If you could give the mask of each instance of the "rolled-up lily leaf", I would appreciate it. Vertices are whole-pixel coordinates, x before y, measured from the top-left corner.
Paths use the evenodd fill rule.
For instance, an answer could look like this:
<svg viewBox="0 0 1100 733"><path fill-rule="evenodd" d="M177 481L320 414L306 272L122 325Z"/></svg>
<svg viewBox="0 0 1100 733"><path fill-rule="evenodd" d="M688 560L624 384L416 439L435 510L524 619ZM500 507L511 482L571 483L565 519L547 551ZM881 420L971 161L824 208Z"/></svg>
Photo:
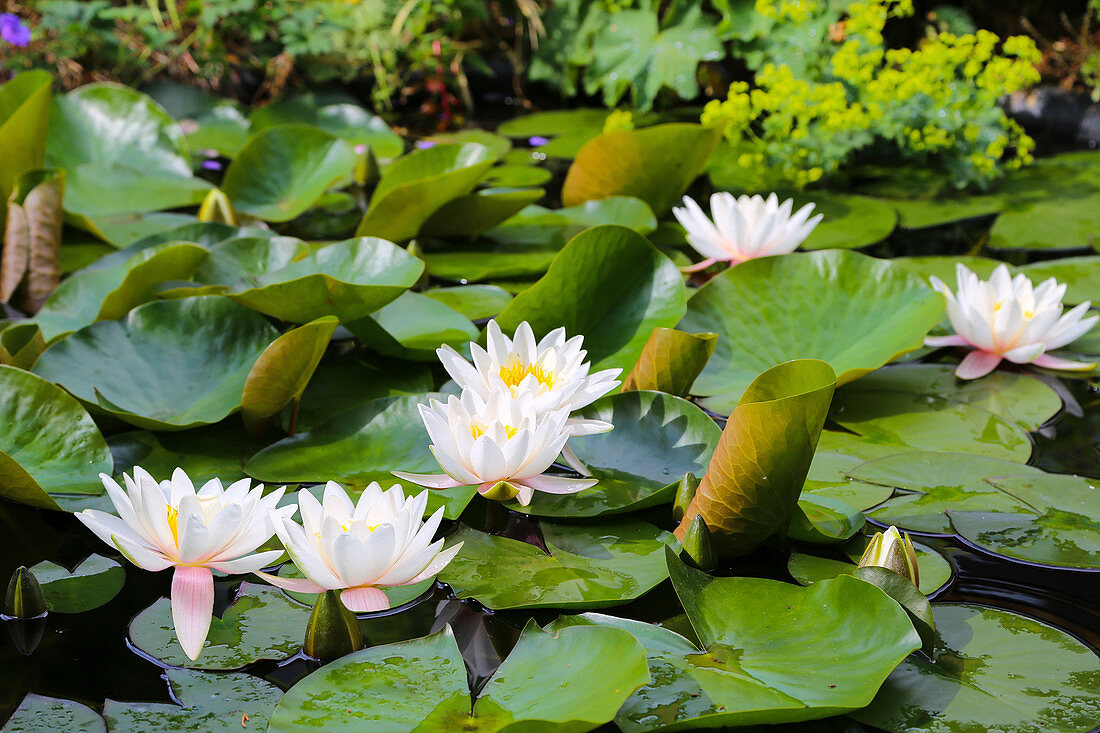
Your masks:
<svg viewBox="0 0 1100 733"><path fill-rule="evenodd" d="M835 388L836 376L829 364L820 360L800 359L778 365L760 374L744 393L729 419L706 472L676 531L676 536L682 540L695 516L701 516L710 530L714 550L720 556L738 555L752 550L773 534L785 534L796 507Z"/></svg>
<svg viewBox="0 0 1100 733"><path fill-rule="evenodd" d="M717 335L712 333L691 334L673 329L658 327L653 330L637 362L623 384L622 391L651 390L664 392L679 396L686 396L695 380L714 352Z"/></svg>
<svg viewBox="0 0 1100 733"><path fill-rule="evenodd" d="M65 171L60 169L36 169L23 174L16 179L14 190L7 204L7 216L2 257L0 261L0 300L11 303L27 313L36 313L48 296L60 283L60 252L63 217L62 202L65 185Z"/></svg>

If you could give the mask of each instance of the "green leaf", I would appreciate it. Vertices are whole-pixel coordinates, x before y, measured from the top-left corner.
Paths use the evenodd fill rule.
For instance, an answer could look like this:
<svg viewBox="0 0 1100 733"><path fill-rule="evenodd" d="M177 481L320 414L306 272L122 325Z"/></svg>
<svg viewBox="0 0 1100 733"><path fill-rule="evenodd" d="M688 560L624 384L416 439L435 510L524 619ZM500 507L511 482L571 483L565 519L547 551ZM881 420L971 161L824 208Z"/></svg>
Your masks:
<svg viewBox="0 0 1100 733"><path fill-rule="evenodd" d="M681 538L696 515L703 517L720 554L733 555L748 552L774 534L784 535L794 515L835 387L836 376L827 363L816 360L794 360L765 371L751 383L727 422L704 476L677 530L677 536Z"/></svg>
<svg viewBox="0 0 1100 733"><path fill-rule="evenodd" d="M478 330L467 318L444 303L419 293L407 291L392 302L363 319L345 325L367 347L382 354L408 359L437 362L435 350L444 344L460 347L477 338Z"/></svg>
<svg viewBox="0 0 1100 733"><path fill-rule="evenodd" d="M231 300L273 317L297 323L306 323L328 315L336 315L343 324L361 318L396 299L418 280L423 270L421 261L387 241L369 237L363 237L326 245L281 268L267 271L254 278L240 281L235 290L225 294Z"/></svg>
<svg viewBox="0 0 1100 733"><path fill-rule="evenodd" d="M880 589L894 600L905 610L922 641L922 651L932 654L936 640L935 624L932 609L928 600L909 579L885 567L869 566L857 568L852 572L852 576L869 583Z"/></svg>
<svg viewBox="0 0 1100 733"><path fill-rule="evenodd" d="M174 208L196 206L202 202L213 186L207 181L187 175L157 170L144 170L104 163L87 163L67 170L67 190L64 203L70 222L81 228L114 242L119 236L119 221L126 221L128 216Z"/></svg>
<svg viewBox="0 0 1100 733"><path fill-rule="evenodd" d="M656 229L657 222L653 212L643 200L628 196L610 196L602 199L587 201L575 206L551 209L536 205L529 206L486 233L487 237L503 244L510 245L521 251L520 247L558 250L581 231L590 227L606 224L617 224L628 227L642 234L648 234Z"/></svg>
<svg viewBox="0 0 1100 733"><path fill-rule="evenodd" d="M103 491L98 475L112 472L112 459L105 440L91 418L77 401L63 390L43 378L10 366L0 366L0 487L5 498L47 509L59 509L50 494L99 494Z"/></svg>
<svg viewBox="0 0 1100 733"><path fill-rule="evenodd" d="M478 320L492 317L500 313L512 299L512 295L502 288L491 285L463 285L454 287L441 287L423 291L424 295L448 306L470 320Z"/></svg>
<svg viewBox="0 0 1100 733"><path fill-rule="evenodd" d="M588 526L573 526L542 522L541 529L546 551L521 541L487 534L462 526L448 537L449 541L465 543L459 553L440 574L439 580L450 585L458 599L473 598L493 610L524 608L592 609L619 605L643 595L667 577L662 548L673 540L672 535L648 524L633 519Z"/></svg>
<svg viewBox="0 0 1100 733"><path fill-rule="evenodd" d="M706 161L721 139L721 130L693 124L673 123L636 130L624 130L598 135L581 148L567 174L562 191L562 201L565 206L574 206L590 200L619 195L641 198L658 216L667 212L700 173Z"/></svg>
<svg viewBox="0 0 1100 733"><path fill-rule="evenodd" d="M34 70L20 73L0 87L0 201L6 202L13 192L16 179L26 171L40 168L45 164L46 146L46 133L51 107L51 77L46 71ZM5 214L0 212L0 224L3 224Z"/></svg>
<svg viewBox="0 0 1100 733"><path fill-rule="evenodd" d="M41 585L50 611L61 613L79 613L100 607L114 598L122 588L125 581L125 570L118 562L93 553L71 571L50 561L43 561L29 568Z"/></svg>
<svg viewBox="0 0 1100 733"><path fill-rule="evenodd" d="M621 703L648 678L642 647L627 633L616 629L575 627L545 632L532 623L527 626L513 650L472 701L462 657L450 627L428 637L367 649L347 656L315 672L294 686L276 707L269 730L273 732L352 725L355 729L407 733L417 730L509 731L584 732L610 721ZM554 695L544 694L553 687Z"/></svg>
<svg viewBox="0 0 1100 733"><path fill-rule="evenodd" d="M698 290L689 301L687 314L679 327L686 331L719 333L716 352L694 385L694 393L708 397L704 405L720 413L731 409L754 376L772 366L798 357L826 360L836 372L838 385L851 382L904 353L920 347L927 332L943 318L943 298L921 282L919 278L886 262L848 251L829 251L754 259L727 269Z"/></svg>
<svg viewBox="0 0 1100 733"><path fill-rule="evenodd" d="M9 365L29 371L46 346L46 342L38 325L30 321L25 321L6 326L0 334L0 363Z"/></svg>
<svg viewBox="0 0 1100 733"><path fill-rule="evenodd" d="M814 214L822 214L824 218L801 246L804 250L814 250L840 248L854 249L871 245L886 239L895 229L897 222L897 214L893 207L869 197L835 192L812 191L793 194L795 211L811 201L815 204Z"/></svg>
<svg viewBox="0 0 1100 733"><path fill-rule="evenodd" d="M1052 277L1067 285L1067 291L1062 301L1068 305L1074 305L1086 301L1100 302L1100 257L1096 256L1063 258L1050 261L1036 262L1017 269L1017 271L1026 275L1036 284Z"/></svg>
<svg viewBox="0 0 1100 733"><path fill-rule="evenodd" d="M421 233L426 236L441 237L473 237L499 225L544 195L543 189L490 188L452 199L434 211L421 227ZM502 186L521 185L511 182L492 181L493 185Z"/></svg>
<svg viewBox="0 0 1100 733"><path fill-rule="evenodd" d="M652 332L636 364L623 382L623 391L638 390L655 390L679 396L688 395L694 382L713 353L718 335L711 333L691 334L671 329L658 327Z"/></svg>
<svg viewBox="0 0 1100 733"><path fill-rule="evenodd" d="M107 733L106 725L102 718L92 709L80 703L71 700L48 697L28 692L2 729L6 733L53 733L57 731L79 731L83 733Z"/></svg>
<svg viewBox="0 0 1100 733"><path fill-rule="evenodd" d="M158 430L181 429L220 421L240 407L242 390L253 363L278 333L262 316L219 297L202 297L147 303L131 311L122 322L104 321L87 326L47 349L34 366L38 374L61 385L79 399L136 426Z"/></svg>
<svg viewBox="0 0 1100 733"><path fill-rule="evenodd" d="M187 431L152 433L145 431L135 431L113 434L108 441L115 463L115 476L121 485L121 473L131 473L134 466L139 465L155 477L168 479L176 467L183 468L197 486L213 478L218 478L226 485L247 476L243 470L244 462L263 445L254 441L236 425L222 424L216 426L206 426Z"/></svg>
<svg viewBox="0 0 1100 733"><path fill-rule="evenodd" d="M504 121L497 129L498 134L514 138L527 138L533 136L540 136L552 138L551 142L535 150L549 157L573 158L586 142L602 133L607 114L607 110L597 109L576 109L539 112Z"/></svg>
<svg viewBox="0 0 1100 733"><path fill-rule="evenodd" d="M892 488L851 480L846 473L866 459L823 450L819 440L819 447L815 454L803 488L803 494L827 498L842 502L857 509L865 510L883 502L892 495ZM822 433L822 440L827 439L834 434L827 431Z"/></svg>
<svg viewBox="0 0 1100 733"><path fill-rule="evenodd" d="M492 165L495 157L489 149L475 142L459 145L438 145L429 149L415 151L399 159L387 168L373 194L367 212L357 228L357 236L374 236L395 241L402 241L416 236L425 222L442 206L452 200L470 193Z"/></svg>
<svg viewBox="0 0 1100 733"><path fill-rule="evenodd" d="M865 516L857 509L839 500L825 496L803 493L798 500L797 509L788 528L788 536L795 540L812 543L829 544L842 542L850 538L863 527Z"/></svg>
<svg viewBox="0 0 1100 733"><path fill-rule="evenodd" d="M626 731L677 730L813 720L861 708L872 699L881 683L907 654L919 646L919 640L905 612L878 588L846 576L804 588L768 579L743 577L714 578L684 565L668 550L669 573L693 628L706 647L703 652L678 634L635 622L591 615L578 618L598 623L610 623L638 634L647 649L652 681L628 701L615 721Z"/></svg>
<svg viewBox="0 0 1100 733"><path fill-rule="evenodd" d="M184 669L168 669L166 673L172 697L180 703L119 702L109 699L104 702L103 714L111 733L175 733L188 730L198 730L227 733L251 729L264 730L270 715L282 693L277 686L261 678L248 674L220 674Z"/></svg>
<svg viewBox="0 0 1100 733"><path fill-rule="evenodd" d="M103 252L108 253L113 249L125 248L149 236L161 233L196 221L195 215L175 212L149 212L145 213L127 213L105 216L67 216L68 223L88 232L109 245ZM66 253L72 243L66 242L62 252L63 269L75 270L75 267L64 268ZM205 188L200 193L206 194Z"/></svg>
<svg viewBox="0 0 1100 733"><path fill-rule="evenodd" d="M299 400L322 357L339 322L335 317L324 317L282 334L265 349L251 368L243 388L241 414L246 426L252 434L261 434L287 403Z"/></svg>
<svg viewBox="0 0 1100 733"><path fill-rule="evenodd" d="M306 211L330 188L350 175L355 165L356 157L350 146L342 140L324 131L308 125L295 124L278 126L260 131L251 137L227 169L221 186L236 210L267 221L282 222L293 219Z"/></svg>
<svg viewBox="0 0 1100 733"><path fill-rule="evenodd" d="M854 572L866 546L869 538L859 535L846 542L841 548L851 562L797 552L792 553L788 563L788 571L797 582L807 585ZM920 579L919 589L926 597L938 592L951 582L954 572L950 563L944 556L930 546L914 542Z"/></svg>
<svg viewBox="0 0 1100 733"><path fill-rule="evenodd" d="M346 101L338 97L328 98L323 94L306 92L297 94L256 109L250 115L251 130L258 131L278 125L295 123L313 125L353 145L366 144L377 158L394 158L404 151L404 143L400 136L380 117L351 102L350 96Z"/></svg>
<svg viewBox="0 0 1100 733"><path fill-rule="evenodd" d="M686 473L702 474L719 439L720 430L711 418L691 403L667 394L641 391L608 396L577 412L577 416L610 422L616 427L609 432L571 440L569 446L599 481L598 485L575 494L555 495L538 492L529 506L510 505L510 509L538 516L563 517L589 517L623 513L671 502L678 483Z"/></svg>
<svg viewBox="0 0 1100 733"><path fill-rule="evenodd" d="M1097 233L1100 221L1100 155L1093 151L1080 151L1045 158L1007 177L997 193L1005 203L989 234L988 246L993 249L1062 250L1094 246L1100 243Z"/></svg>
<svg viewBox="0 0 1100 733"><path fill-rule="evenodd" d="M207 639L197 660L189 660L176 639L169 598L161 598L137 615L130 624L129 635L135 646L143 652L172 666L211 670L228 670L239 669L261 659L281 660L294 654L301 648L310 609L290 599L274 587L244 582L234 600L220 617L213 617Z"/></svg>
<svg viewBox="0 0 1100 733"><path fill-rule="evenodd" d="M857 720L893 732L941 731L947 733L982 730L1017 731L1040 730L1046 733L1084 733L1100 719L1100 661L1092 650L1068 634L1036 620L1007 611L968 604L934 604L937 627L943 643L931 659L916 654L904 661L885 683L870 706L851 715Z"/></svg>
<svg viewBox="0 0 1100 733"><path fill-rule="evenodd" d="M496 320L504 332L512 332L523 321L529 321L537 338L562 325L570 336L582 334L594 371L614 367L629 369L636 363L653 329L659 326L671 327L683 315L685 294L682 278L676 266L639 234L625 227L608 225L591 228L578 235L557 255L545 276L520 294L502 311Z"/></svg>

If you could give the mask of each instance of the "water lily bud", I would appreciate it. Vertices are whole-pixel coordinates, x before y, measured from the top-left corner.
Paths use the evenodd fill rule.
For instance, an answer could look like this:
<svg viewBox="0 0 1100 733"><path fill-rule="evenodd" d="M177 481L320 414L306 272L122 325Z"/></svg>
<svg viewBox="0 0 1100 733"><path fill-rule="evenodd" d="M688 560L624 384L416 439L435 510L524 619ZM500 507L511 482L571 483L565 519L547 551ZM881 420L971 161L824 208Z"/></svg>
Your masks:
<svg viewBox="0 0 1100 733"><path fill-rule="evenodd" d="M340 599L337 590L328 590L318 596L308 623L304 643L304 651L310 656L325 662L331 661L363 648L363 642L356 618Z"/></svg>
<svg viewBox="0 0 1100 733"><path fill-rule="evenodd" d="M875 534L858 563L860 567L876 566L886 568L895 572L911 581L913 585L919 585L919 573L914 546L907 533L903 535L892 525L885 533L881 532Z"/></svg>
<svg viewBox="0 0 1100 733"><path fill-rule="evenodd" d="M705 571L713 569L717 564L715 554L712 547L710 532L702 516L696 515L685 532L682 542L682 547L694 564L699 568Z"/></svg>
<svg viewBox="0 0 1100 733"><path fill-rule="evenodd" d="M210 190L201 204L198 214L198 220L202 222L225 223L233 226L237 226L237 217L229 199L225 193L219 189L215 188Z"/></svg>
<svg viewBox="0 0 1100 733"><path fill-rule="evenodd" d="M3 613L8 616L16 618L31 618L44 615L48 611L44 594L41 586L34 574L26 566L20 566L14 573L8 585L5 595Z"/></svg>
<svg viewBox="0 0 1100 733"><path fill-rule="evenodd" d="M684 516L689 505L694 497L699 484L699 481L693 473L689 472L683 478L678 486L674 500L672 512L674 522L680 522Z"/></svg>

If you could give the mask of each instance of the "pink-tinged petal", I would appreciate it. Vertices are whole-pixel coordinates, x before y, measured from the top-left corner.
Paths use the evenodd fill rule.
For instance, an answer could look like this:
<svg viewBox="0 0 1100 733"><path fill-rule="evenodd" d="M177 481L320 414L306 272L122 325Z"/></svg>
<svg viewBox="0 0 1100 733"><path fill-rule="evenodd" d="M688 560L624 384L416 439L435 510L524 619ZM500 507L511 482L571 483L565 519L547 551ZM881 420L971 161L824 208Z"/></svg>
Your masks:
<svg viewBox="0 0 1100 733"><path fill-rule="evenodd" d="M963 336L956 334L951 335L937 337L931 336L925 337L924 345L930 347L934 348L958 346L965 346L970 344Z"/></svg>
<svg viewBox="0 0 1100 733"><path fill-rule="evenodd" d="M274 564L284 555L283 550L271 550L232 559L223 560L209 563L209 567L217 571L233 575L256 572L263 568Z"/></svg>
<svg viewBox="0 0 1100 733"><path fill-rule="evenodd" d="M969 353L958 366L955 373L958 378L967 380L979 378L988 374L995 369L1002 359L1000 355L978 350Z"/></svg>
<svg viewBox="0 0 1100 733"><path fill-rule="evenodd" d="M214 589L212 572L209 567L177 566L173 575L171 594L171 607L177 638L184 651L191 660L195 660L200 654L207 636L211 622L214 596Z"/></svg>
<svg viewBox="0 0 1100 733"><path fill-rule="evenodd" d="M287 578L263 572L255 572L254 574L273 585L287 591L303 593L320 593L325 591L326 589L310 580L303 578Z"/></svg>
<svg viewBox="0 0 1100 733"><path fill-rule="evenodd" d="M384 592L375 587L366 587L350 588L342 591L340 595L341 600L348 609L357 613L382 611L390 608L390 601Z"/></svg>
<svg viewBox="0 0 1100 733"><path fill-rule="evenodd" d="M1030 363L1045 368L1057 370L1076 371L1087 371L1096 367L1096 363L1088 363L1069 360L1053 356L1049 354L1043 354Z"/></svg>
<svg viewBox="0 0 1100 733"><path fill-rule="evenodd" d="M529 506L534 497L534 490L532 487L519 483L515 483L514 485L518 490L516 497L517 502L522 506Z"/></svg>
<svg viewBox="0 0 1100 733"><path fill-rule="evenodd" d="M446 489L453 488L465 485L445 474L421 474L399 471L391 471L393 475L399 478L430 489Z"/></svg>
<svg viewBox="0 0 1100 733"><path fill-rule="evenodd" d="M714 258L707 258L698 263L688 266L679 268L681 272L686 274L698 272L704 270L721 260Z"/></svg>
<svg viewBox="0 0 1100 733"><path fill-rule="evenodd" d="M575 493L594 486L598 483L598 479L579 479L543 475L523 479L524 484L538 491L554 494L568 494Z"/></svg>

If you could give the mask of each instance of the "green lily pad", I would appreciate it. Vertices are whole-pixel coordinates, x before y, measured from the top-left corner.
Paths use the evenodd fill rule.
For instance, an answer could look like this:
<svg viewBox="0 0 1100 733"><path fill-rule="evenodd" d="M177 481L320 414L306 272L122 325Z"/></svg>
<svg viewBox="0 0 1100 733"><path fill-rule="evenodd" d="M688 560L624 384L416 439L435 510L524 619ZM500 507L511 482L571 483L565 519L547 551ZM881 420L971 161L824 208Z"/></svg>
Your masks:
<svg viewBox="0 0 1100 733"><path fill-rule="evenodd" d="M254 279L250 287L244 288L245 280L235 291L226 293L226 297L267 315L297 323L306 323L328 315L336 315L343 324L361 318L396 299L418 280L424 268L421 261L387 241L369 237L363 237L326 245L280 269L269 271Z"/></svg>
<svg viewBox="0 0 1100 733"><path fill-rule="evenodd" d="M5 498L47 509L59 509L50 493L99 495L103 490L98 474L112 472L112 458L102 434L80 404L61 388L36 375L6 365L0 367L0 487Z"/></svg>
<svg viewBox="0 0 1100 733"><path fill-rule="evenodd" d="M534 248L558 250L581 231L590 227L606 224L616 224L628 227L642 234L648 234L656 229L657 221L648 204L640 199L628 196L611 196L603 199L587 201L575 206L553 209L549 209L536 205L529 206L494 228L485 233L486 237L523 251L528 248Z"/></svg>
<svg viewBox="0 0 1100 733"><path fill-rule="evenodd" d="M306 124L314 126L344 140L352 145L366 144L377 158L394 158L404 151L404 141L382 118L353 103L351 98L321 93L308 92L297 94L254 110L249 117L252 131L258 131L278 125L297 124Z"/></svg>
<svg viewBox="0 0 1100 733"><path fill-rule="evenodd" d="M865 548L868 538L860 536L845 543L841 549L851 562L799 552L793 552L788 562L788 571L795 580L804 585L808 585L854 572ZM927 596L937 593L953 579L953 570L949 561L935 549L919 542L914 542L920 579L919 590Z"/></svg>
<svg viewBox="0 0 1100 733"><path fill-rule="evenodd" d="M311 609L293 601L276 588L247 582L242 584L235 599L220 617L213 618L207 639L198 660L189 660L176 639L169 598L161 598L134 618L129 627L130 638L136 647L148 655L174 666L210 670L228 670L239 669L261 659L283 659L294 654L301 648Z"/></svg>
<svg viewBox="0 0 1100 733"><path fill-rule="evenodd" d="M47 122L50 116L52 78L45 70L33 70L20 73L0 87L0 201L7 202L13 191L16 179L25 172L45 166ZM0 212L0 225L4 222L6 215L6 204Z"/></svg>
<svg viewBox="0 0 1100 733"><path fill-rule="evenodd" d="M367 347L382 354L415 360L437 361L435 350L445 343L460 348L477 337L479 331L467 318L446 304L422 294L408 291L392 302L363 319L344 325Z"/></svg>
<svg viewBox="0 0 1100 733"><path fill-rule="evenodd" d="M471 320L490 318L500 313L512 299L512 295L502 288L491 285L462 285L464 286L434 288L423 292L424 295L444 304Z"/></svg>
<svg viewBox="0 0 1100 733"><path fill-rule="evenodd" d="M1068 305L1074 305L1086 301L1100 302L1100 257L1096 256L1062 258L1057 260L1037 262L1021 267L1017 271L1026 275L1036 284L1054 276L1060 283L1065 283L1068 287L1063 301Z"/></svg>
<svg viewBox="0 0 1100 733"><path fill-rule="evenodd" d="M472 237L499 225L544 195L544 190L537 189L490 188L455 198L442 205L422 224L421 233L426 236L441 237ZM495 182L494 185L514 185Z"/></svg>
<svg viewBox="0 0 1100 733"><path fill-rule="evenodd" d="M279 270L307 256L310 251L309 245L301 240L289 237L239 236L208 244L209 256L198 269L193 278L196 283L203 285L222 285L243 289L256 284L260 277Z"/></svg>
<svg viewBox="0 0 1100 733"><path fill-rule="evenodd" d="M188 730L231 733L243 729L265 730L270 715L282 693L278 686L256 676L241 673L221 674L185 669L169 669L166 673L173 698L181 704L134 702L120 702L108 699L104 704L103 715L111 733L175 733Z"/></svg>
<svg viewBox="0 0 1100 733"><path fill-rule="evenodd" d="M868 246L886 239L897 225L897 212L887 204L865 196L832 192L813 191L793 195L795 211L811 201L815 204L814 214L822 214L824 218L801 246L804 250L814 250L840 248L853 249Z"/></svg>
<svg viewBox="0 0 1100 733"><path fill-rule="evenodd" d="M88 232L110 246L104 252L109 253L111 249L123 249L151 235L158 234L180 226L197 222L196 216L186 213L154 211L139 213L130 212L103 216L76 216L68 217L69 223ZM198 192L191 198L198 198ZM66 242L66 249L71 245ZM205 197L206 190L201 191ZM61 256L65 257L64 249Z"/></svg>
<svg viewBox="0 0 1100 733"><path fill-rule="evenodd" d="M433 213L449 201L470 193L494 162L495 155L485 146L474 143L459 145L440 145L424 150L417 150L397 160L386 170L372 196L368 209L357 230L357 236L374 236L395 241L401 241L414 237Z"/></svg>
<svg viewBox="0 0 1100 733"><path fill-rule="evenodd" d="M842 542L850 538L861 529L865 521L864 515L859 510L831 497L809 494L804 494L799 497L797 509L788 528L788 537L798 541L822 544L829 544Z"/></svg>
<svg viewBox="0 0 1100 733"><path fill-rule="evenodd" d="M497 321L504 332L512 332L523 321L529 321L537 338L562 325L570 336L582 334L594 370L618 367L627 370L633 367L655 326L673 327L683 314L686 295L680 272L670 260L658 251L640 234L625 227L608 225L591 228L574 237L556 257L545 276L517 296L498 316Z"/></svg>
<svg viewBox="0 0 1100 733"><path fill-rule="evenodd" d="M837 500L862 511L877 505L891 497L893 488L853 480L847 475L849 470L863 463L865 459L839 453L822 450L819 440L819 448L815 453L803 489L803 493ZM831 433L826 431L822 435L827 439Z"/></svg>
<svg viewBox="0 0 1100 733"><path fill-rule="evenodd" d="M954 287L956 283L956 263L962 263L981 278L987 279L1001 262L992 258L973 256L914 256L892 258L892 263L906 268L919 275L926 281L933 275Z"/></svg>
<svg viewBox="0 0 1100 733"><path fill-rule="evenodd" d="M916 229L930 227L997 213L1001 209L1002 203L996 193L980 194L959 191L953 187L945 174L932 168L903 168L890 171L889 176L858 186L858 192L879 199L895 208L898 214L900 225L905 228Z"/></svg>
<svg viewBox="0 0 1100 733"><path fill-rule="evenodd" d="M438 133L423 139L433 143L454 144L475 143L480 144L490 149L497 158L505 158L512 149L512 143L508 138L487 130L476 128L470 128L451 132Z"/></svg>
<svg viewBox="0 0 1100 733"><path fill-rule="evenodd" d="M121 482L121 473L132 473L133 466L140 466L155 477L168 479L176 467L183 468L197 486L213 478L219 478L226 484L247 477L243 470L244 462L263 445L254 441L236 425L223 424L170 433L163 432L156 434L141 430L114 434L107 440L114 458L115 477Z"/></svg>
<svg viewBox="0 0 1100 733"><path fill-rule="evenodd" d="M657 215L667 212L700 173L706 161L721 140L721 130L694 124L672 123L635 130L623 130L599 135L586 143L578 152L567 174L562 191L562 201L565 206L573 206L587 201L619 195L632 196L644 200Z"/></svg>
<svg viewBox="0 0 1100 733"><path fill-rule="evenodd" d="M1070 635L1031 618L1003 610L965 604L934 604L935 619L942 643L931 659L917 654L904 661L885 682L872 704L851 715L858 720L894 733L958 733L981 730L1013 732L1086 733L1100 720L1100 660L1093 651Z"/></svg>
<svg viewBox="0 0 1100 733"><path fill-rule="evenodd" d="M643 522L632 519L587 526L573 526L542 522L541 529L547 551L520 541L488 534L463 526L448 537L449 541L465 543L459 553L441 573L438 579L450 585L458 598L474 598L492 610L523 608L593 609L618 605L643 595L667 577L662 547L673 541L672 535Z"/></svg>
<svg viewBox="0 0 1100 733"><path fill-rule="evenodd" d="M50 561L43 561L29 568L41 585L49 610L58 613L78 613L98 608L113 599L122 588L125 581L125 571L119 562L94 554L86 558L71 571Z"/></svg>
<svg viewBox="0 0 1100 733"><path fill-rule="evenodd" d="M251 137L227 169L221 186L236 210L264 220L276 222L288 221L305 212L331 187L350 176L355 165L356 157L351 147L341 139L315 127L297 124L280 126L262 130Z"/></svg>
<svg viewBox="0 0 1100 733"><path fill-rule="evenodd" d="M627 701L616 718L616 724L627 733L658 730L669 731L820 719L865 706L873 697L881 683L904 657L919 646L919 640L905 613L893 600L871 585L846 576L805 588L762 578L713 578L685 566L669 551L669 572L692 625L706 648L702 650L677 633L648 624L593 614L564 618L557 624L604 624L632 632L646 648L652 680Z"/></svg>
<svg viewBox="0 0 1100 733"><path fill-rule="evenodd" d="M236 103L224 101L206 110L180 120L186 134L185 140L190 148L195 151L212 151L227 158L234 158L249 140L249 122Z"/></svg>
<svg viewBox="0 0 1100 733"><path fill-rule="evenodd" d="M1075 476L1033 473L1021 476L1006 476L986 479L995 488L1026 504L1030 511L1018 512L948 510L947 513L956 532L967 541L990 552L1020 560L1044 565L1085 569L1100 569L1100 492L1092 479Z"/></svg>
<svg viewBox="0 0 1100 733"><path fill-rule="evenodd" d="M458 282L479 282L499 278L531 278L545 273L557 255L557 250L510 251L487 247L480 247L473 249L460 249L426 252L422 256L432 277Z"/></svg>
<svg viewBox="0 0 1100 733"><path fill-rule="evenodd" d="M576 109L570 110L539 112L519 117L503 122L497 129L497 133L513 138L529 138L535 136L551 138L550 143L538 146L535 150L548 157L565 158L573 158L586 142L602 133L608 112L601 109Z"/></svg>
<svg viewBox="0 0 1100 733"><path fill-rule="evenodd" d="M544 631L532 622L524 631L514 649L475 697L471 695L462 656L450 627L430 636L363 650L339 659L302 680L279 702L268 729L273 733L338 725L394 733L418 731L535 731L583 733L611 720L620 704L648 678L642 648L628 633L615 629L578 628ZM544 694L553 687L554 695Z"/></svg>
<svg viewBox="0 0 1100 733"><path fill-rule="evenodd" d="M79 731L83 733L107 733L106 724L99 714L87 706L71 700L48 697L28 692L2 729L6 733L52 733L56 731Z"/></svg>
<svg viewBox="0 0 1100 733"><path fill-rule="evenodd" d="M140 214L200 204L212 188L211 184L200 178L155 170L149 171L101 163L85 163L67 171L65 209L74 223L81 228L113 241L119 238L118 228L128 214Z"/></svg>
<svg viewBox="0 0 1100 733"><path fill-rule="evenodd" d="M633 369L623 381L623 391L645 389L665 392L679 396L688 396L692 385L713 353L717 338L716 333L690 334L671 329L657 327L653 331Z"/></svg>
<svg viewBox="0 0 1100 733"><path fill-rule="evenodd" d="M692 296L680 330L720 334L715 354L694 384L695 393L707 397L703 404L718 412L728 412L754 377L767 368L794 358L815 358L830 362L838 376L838 385L851 382L904 353L920 347L927 332L943 318L943 299L912 274L891 264L849 251L829 251L756 259L737 265L716 276Z"/></svg>
<svg viewBox="0 0 1100 733"><path fill-rule="evenodd" d="M35 365L35 373L61 385L79 399L136 426L156 430L173 430L218 422L240 408L242 390L252 364L278 333L262 316L220 297L203 297L147 303L131 311L123 321L101 321L84 328L46 350Z"/></svg>
<svg viewBox="0 0 1100 733"><path fill-rule="evenodd" d="M552 173L547 169L531 165L507 164L491 168L485 177L484 182L489 185L503 187L529 187L542 186L552 179Z"/></svg>
<svg viewBox="0 0 1100 733"><path fill-rule="evenodd" d="M510 509L538 516L565 517L594 517L632 511L671 502L678 483L687 472L702 476L722 432L709 416L686 400L658 392L638 391L607 396L578 412L578 416L610 422L616 426L611 432L571 440L569 445L600 483L576 494L554 495L537 492L529 507L510 505Z"/></svg>

